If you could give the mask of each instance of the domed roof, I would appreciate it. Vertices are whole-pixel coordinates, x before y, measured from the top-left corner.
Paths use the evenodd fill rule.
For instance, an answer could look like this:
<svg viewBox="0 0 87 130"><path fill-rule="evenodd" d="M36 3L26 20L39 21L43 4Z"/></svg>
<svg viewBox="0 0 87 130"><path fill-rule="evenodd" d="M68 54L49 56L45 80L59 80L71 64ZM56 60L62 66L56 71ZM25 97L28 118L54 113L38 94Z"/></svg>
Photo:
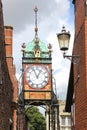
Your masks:
<svg viewBox="0 0 87 130"><path fill-rule="evenodd" d="M40 53L39 58L42 58L49 57L49 51L47 47L46 48L46 44L39 39L38 38L38 43L35 42L35 37L32 41L27 44L25 51L26 53L25 52L25 57L30 57L34 58L35 57L34 52L37 51Z"/></svg>
<svg viewBox="0 0 87 130"><path fill-rule="evenodd" d="M27 44L25 51L29 52L33 51L36 45L35 43L35 39L32 40L32 41ZM38 44L40 48L41 52L48 52L48 48L47 48L45 43L39 40L39 44Z"/></svg>

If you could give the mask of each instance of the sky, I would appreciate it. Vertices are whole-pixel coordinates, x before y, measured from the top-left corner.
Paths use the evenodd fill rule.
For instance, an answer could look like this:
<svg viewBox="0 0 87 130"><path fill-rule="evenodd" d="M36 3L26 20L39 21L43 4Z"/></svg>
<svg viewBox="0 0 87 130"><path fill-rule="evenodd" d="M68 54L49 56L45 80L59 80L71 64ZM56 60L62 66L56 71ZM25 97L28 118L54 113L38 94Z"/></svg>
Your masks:
<svg viewBox="0 0 87 130"><path fill-rule="evenodd" d="M67 31L70 31L71 35L70 45L69 50L67 53L68 54L72 54L73 43L74 39L74 7L72 3L72 0L29 0L2 0L3 8L4 21L4 25L9 25L13 27L13 55L14 63L16 67L16 74L18 81L19 79L21 74L22 56L21 51L21 47L22 43L26 43L27 44L34 38L35 34L34 30L35 26L35 18L34 7L37 6L38 8L37 22L38 26L38 35L41 41L45 42L47 44L51 43L52 45L52 61L53 75L55 79L56 82L57 96L61 99L65 100L67 91L68 82L70 67L70 61L66 59L64 59L62 54L64 54L60 51L59 47L56 34L61 32L62 26L65 26Z"/></svg>

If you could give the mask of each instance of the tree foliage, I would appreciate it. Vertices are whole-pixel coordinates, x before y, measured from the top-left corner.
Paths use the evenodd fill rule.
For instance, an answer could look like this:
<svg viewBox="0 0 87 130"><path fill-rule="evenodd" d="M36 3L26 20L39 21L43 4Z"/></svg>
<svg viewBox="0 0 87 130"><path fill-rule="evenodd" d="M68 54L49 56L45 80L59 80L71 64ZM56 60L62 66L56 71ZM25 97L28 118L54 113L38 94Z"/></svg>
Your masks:
<svg viewBox="0 0 87 130"><path fill-rule="evenodd" d="M25 115L27 116L28 120L29 129L32 130L45 130L46 128L46 126L45 117L40 113L38 108L33 106L31 107L29 107L29 108L25 110Z"/></svg>

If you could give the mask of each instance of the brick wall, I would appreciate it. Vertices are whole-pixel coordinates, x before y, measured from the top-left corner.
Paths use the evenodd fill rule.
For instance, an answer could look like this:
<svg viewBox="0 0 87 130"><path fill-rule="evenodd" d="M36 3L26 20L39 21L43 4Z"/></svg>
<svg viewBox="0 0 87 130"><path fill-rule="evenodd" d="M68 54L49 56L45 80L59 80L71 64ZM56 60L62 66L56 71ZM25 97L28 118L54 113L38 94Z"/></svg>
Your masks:
<svg viewBox="0 0 87 130"><path fill-rule="evenodd" d="M75 7L74 5L75 9L75 36L74 49L73 53L77 55L80 55L80 69L79 67L80 78L76 84L77 78L77 69L78 69L76 65L75 64L74 73L74 82L76 83L74 87L75 97L75 130L86 130L87 128L87 21L85 17L85 0L75 0Z"/></svg>
<svg viewBox="0 0 87 130"><path fill-rule="evenodd" d="M4 29L3 19L3 15L2 4L1 0L0 1L0 130L16 130L16 118L17 120L16 113L16 106L17 92L18 88L17 90L17 80L15 76L15 66L13 64L12 49L12 34L13 28L9 26L5 26L5 27ZM9 31L10 33L11 35L9 35Z"/></svg>
<svg viewBox="0 0 87 130"><path fill-rule="evenodd" d="M6 59L9 72L11 81L12 81L13 87L13 91L14 89L13 94L13 101L15 104L17 100L18 88L18 84L15 73L16 73L15 66L13 63L13 58L12 53L13 53L12 49L13 45L13 27L9 26L4 26L5 41L6 55ZM16 110L14 107L13 114L13 126L14 130L16 130L16 127L17 123L16 125L17 121L16 122L17 119Z"/></svg>
<svg viewBox="0 0 87 130"><path fill-rule="evenodd" d="M75 4L74 8L75 12L75 32L77 36L79 32L82 25L84 21L85 11L84 7L85 5L85 0L75 0ZM79 22L78 23L78 21L79 21Z"/></svg>
<svg viewBox="0 0 87 130"><path fill-rule="evenodd" d="M6 59L5 46L4 31L3 20L2 5L1 0L0 1L0 60L1 64L0 75L0 82L1 80L0 85L0 130L10 130L11 126L13 113L12 112L12 107L13 91L13 86L11 81L10 78L7 66Z"/></svg>

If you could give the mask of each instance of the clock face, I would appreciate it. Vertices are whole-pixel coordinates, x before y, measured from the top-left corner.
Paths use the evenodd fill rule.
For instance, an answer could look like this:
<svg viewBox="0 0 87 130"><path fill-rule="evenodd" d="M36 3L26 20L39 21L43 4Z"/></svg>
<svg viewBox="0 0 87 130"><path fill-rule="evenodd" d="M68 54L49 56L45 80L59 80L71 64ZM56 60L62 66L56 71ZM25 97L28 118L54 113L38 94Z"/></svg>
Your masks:
<svg viewBox="0 0 87 130"><path fill-rule="evenodd" d="M27 69L26 74L26 82L33 88L41 88L46 87L44 86L48 83L49 77L49 75L46 67L44 66L37 66L35 65Z"/></svg>

